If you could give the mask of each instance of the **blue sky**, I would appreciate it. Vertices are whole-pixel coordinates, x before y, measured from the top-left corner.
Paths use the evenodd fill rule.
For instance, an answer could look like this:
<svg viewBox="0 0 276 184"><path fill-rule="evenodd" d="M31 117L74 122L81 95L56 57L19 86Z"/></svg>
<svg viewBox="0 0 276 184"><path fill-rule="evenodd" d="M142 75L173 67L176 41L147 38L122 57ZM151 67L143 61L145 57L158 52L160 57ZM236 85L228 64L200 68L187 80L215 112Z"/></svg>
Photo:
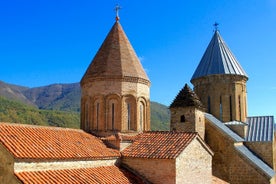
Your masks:
<svg viewBox="0 0 276 184"><path fill-rule="evenodd" d="M249 115L276 115L276 6L276 0L215 0L211 1L201 0L189 0L151 1L141 0L137 1L91 0L74 1L70 0L11 0L7 1L0 1L0 80L9 83L30 87L46 86L53 83L68 83L79 82L86 69L115 21L115 6L118 2L122 8L119 13L121 24L143 65L151 81L151 100L164 104L169 105L186 82L192 87L190 80L213 34L213 25L215 21L219 23L219 29L221 35L242 66L249 76L249 81L247 82Z"/></svg>

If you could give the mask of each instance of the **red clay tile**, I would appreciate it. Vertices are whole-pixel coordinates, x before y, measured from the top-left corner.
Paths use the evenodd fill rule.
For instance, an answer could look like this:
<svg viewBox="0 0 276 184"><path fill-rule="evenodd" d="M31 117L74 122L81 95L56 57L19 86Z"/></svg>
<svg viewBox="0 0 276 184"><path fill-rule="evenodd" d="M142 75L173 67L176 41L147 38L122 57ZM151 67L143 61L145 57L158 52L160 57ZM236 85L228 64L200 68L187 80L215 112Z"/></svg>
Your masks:
<svg viewBox="0 0 276 184"><path fill-rule="evenodd" d="M94 159L102 159L106 158L119 157L120 155L118 151L106 147L101 140L81 130L64 128L50 127L16 124L0 123L0 141L12 154L15 158L26 159Z"/></svg>
<svg viewBox="0 0 276 184"><path fill-rule="evenodd" d="M146 133L139 134L136 138L132 145L129 146L121 152L124 157L150 158L167 159L173 159L177 157L186 147L197 135L197 133L175 132L144 132Z"/></svg>
<svg viewBox="0 0 276 184"><path fill-rule="evenodd" d="M86 168L75 169L57 170L42 171L28 172L20 172L15 174L19 180L26 184L54 183L64 184L73 183L106 183L131 184L131 183L135 184L139 184L146 183L143 179L133 174L127 170L122 168L119 168L115 166L104 166L106 167Z"/></svg>

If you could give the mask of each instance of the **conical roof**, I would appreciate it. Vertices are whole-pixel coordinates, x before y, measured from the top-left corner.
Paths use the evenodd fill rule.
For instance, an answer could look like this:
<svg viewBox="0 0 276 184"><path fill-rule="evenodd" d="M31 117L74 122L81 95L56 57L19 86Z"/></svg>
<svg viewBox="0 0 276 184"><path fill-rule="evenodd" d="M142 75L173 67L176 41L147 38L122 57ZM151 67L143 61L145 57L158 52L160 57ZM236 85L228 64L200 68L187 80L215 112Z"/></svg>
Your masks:
<svg viewBox="0 0 276 184"><path fill-rule="evenodd" d="M202 103L199 98L196 94L188 85L189 84L185 84L184 88L181 89L181 90L176 97L170 106L170 108L177 107L186 107L193 106L204 111L205 109Z"/></svg>
<svg viewBox="0 0 276 184"><path fill-rule="evenodd" d="M119 22L120 21L116 21L107 36L94 58L88 68L81 81L82 85L86 80L105 79L117 79L122 80L126 79L128 81L133 81L134 78L141 82L149 84L149 79L142 66L135 52L121 26Z"/></svg>
<svg viewBox="0 0 276 184"><path fill-rule="evenodd" d="M228 47L222 38L217 30L216 30L203 56L198 66L193 75L191 80L205 76L217 74L225 74L240 75L244 76L248 78L247 74L246 73L241 66L238 61Z"/></svg>

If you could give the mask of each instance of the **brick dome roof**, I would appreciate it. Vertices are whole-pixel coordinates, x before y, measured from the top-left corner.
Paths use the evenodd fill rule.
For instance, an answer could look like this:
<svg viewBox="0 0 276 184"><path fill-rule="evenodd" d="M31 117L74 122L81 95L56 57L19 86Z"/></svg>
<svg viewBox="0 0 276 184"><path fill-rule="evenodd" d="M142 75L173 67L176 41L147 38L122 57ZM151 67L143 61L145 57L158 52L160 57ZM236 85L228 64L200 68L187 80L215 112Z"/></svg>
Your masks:
<svg viewBox="0 0 276 184"><path fill-rule="evenodd" d="M136 81L145 83L149 85L150 81L141 64L123 29L119 22L120 21L116 21L107 36L94 58L88 68L81 81L81 85L82 84L87 81L101 79L114 79L132 81Z"/></svg>

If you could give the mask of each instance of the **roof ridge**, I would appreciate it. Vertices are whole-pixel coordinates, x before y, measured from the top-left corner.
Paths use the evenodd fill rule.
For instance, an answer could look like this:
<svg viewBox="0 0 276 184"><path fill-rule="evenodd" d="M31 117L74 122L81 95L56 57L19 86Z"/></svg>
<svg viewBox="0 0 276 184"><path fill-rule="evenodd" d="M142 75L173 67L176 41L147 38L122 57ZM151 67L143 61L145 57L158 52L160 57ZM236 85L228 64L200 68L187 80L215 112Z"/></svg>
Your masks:
<svg viewBox="0 0 276 184"><path fill-rule="evenodd" d="M38 128L47 129L62 130L71 130L81 132L86 132L80 129L74 128L62 127L58 127L46 125L38 125L30 124L18 123L4 122L0 122L0 126L2 125L15 126L19 126L29 128Z"/></svg>

